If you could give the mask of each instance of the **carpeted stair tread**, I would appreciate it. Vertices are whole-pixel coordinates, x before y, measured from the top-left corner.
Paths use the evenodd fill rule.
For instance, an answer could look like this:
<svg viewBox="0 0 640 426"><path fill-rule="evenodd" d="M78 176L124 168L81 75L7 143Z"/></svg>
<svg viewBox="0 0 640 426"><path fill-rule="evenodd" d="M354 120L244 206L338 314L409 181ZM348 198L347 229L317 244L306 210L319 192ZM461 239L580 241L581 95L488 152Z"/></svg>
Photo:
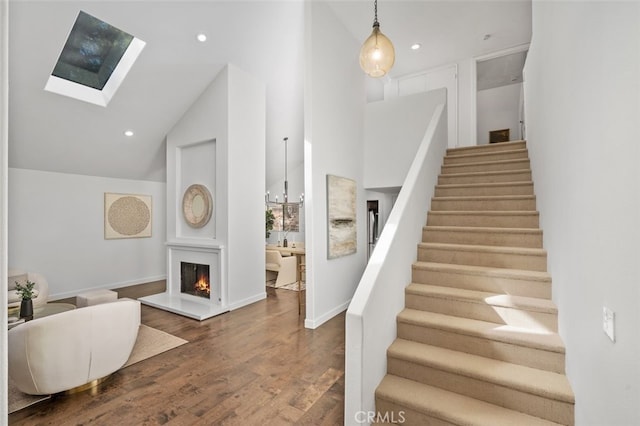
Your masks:
<svg viewBox="0 0 640 426"><path fill-rule="evenodd" d="M523 279L531 281L550 282L552 277L546 272L527 270L490 267L458 264L450 264L418 261L414 263L413 267L421 269L475 275L516 279Z"/></svg>
<svg viewBox="0 0 640 426"><path fill-rule="evenodd" d="M428 366L440 370L486 382L545 398L572 404L574 403L574 396L566 376L552 372L509 363L493 359L401 339L396 339L388 349L388 356L415 364Z"/></svg>
<svg viewBox="0 0 640 426"><path fill-rule="evenodd" d="M479 152L496 152L505 150L524 149L526 146L526 142L523 140L516 141L512 141L494 144L478 145L468 146L453 148L448 148L446 151L446 155L462 155L466 153Z"/></svg>
<svg viewBox="0 0 640 426"><path fill-rule="evenodd" d="M449 173L445 175L440 175L440 176L449 178L462 177L469 177L488 176L501 175L499 176L505 175L525 173L529 173L532 171L529 169L513 169L515 170L495 171L472 172L458 173Z"/></svg>
<svg viewBox="0 0 640 426"><path fill-rule="evenodd" d="M516 164L522 164L522 168L514 168L515 170L519 170L528 169L530 161L528 158L519 158L515 159L509 159L493 160L474 162L467 163L463 163L443 164L441 168L442 173L449 174L460 173L455 170L471 166L478 167L478 168L494 166L498 168L505 167L504 171L505 170L512 170L506 167Z"/></svg>
<svg viewBox="0 0 640 426"><path fill-rule="evenodd" d="M553 314L557 314L557 307L551 300L545 299L494 293L450 287L445 287L427 284L411 283L405 289L406 294L410 294L419 296L462 301L469 303L477 303L500 307L516 309L527 311Z"/></svg>
<svg viewBox="0 0 640 426"><path fill-rule="evenodd" d="M468 233L487 233L491 232L498 233L523 234L538 235L542 235L542 230L538 228L516 228L482 227L456 226L441 226L427 225L422 228L425 231L433 230L434 231L463 232Z"/></svg>
<svg viewBox="0 0 640 426"><path fill-rule="evenodd" d="M431 199L434 201L493 201L516 200L535 200L537 196L533 195L494 195L486 196L456 196L434 197Z"/></svg>
<svg viewBox="0 0 640 426"><path fill-rule="evenodd" d="M461 188L497 188L501 187L524 186L531 186L533 185L532 181L515 181L513 182L498 182L476 183L454 184L444 184L436 185L436 189L454 189Z"/></svg>
<svg viewBox="0 0 640 426"><path fill-rule="evenodd" d="M482 338L493 341L499 342L564 354L565 350L564 343L557 333L507 325L467 318L459 317L407 308L398 314L398 322L442 330L458 334Z"/></svg>
<svg viewBox="0 0 640 426"><path fill-rule="evenodd" d="M446 154L445 159L454 158L458 158L471 157L469 158L480 157L490 155L516 153L524 156L525 158L528 157L528 150L524 147L511 147L514 149L503 150L495 151L497 150L477 149L475 151L459 152L451 152Z"/></svg>
<svg viewBox="0 0 640 426"><path fill-rule="evenodd" d="M431 210L427 213L430 215L458 215L462 216L467 215L490 216L539 216L539 212L526 210L518 211L491 210L471 211L455 210L447 211L443 210L435 211Z"/></svg>
<svg viewBox="0 0 640 426"><path fill-rule="evenodd" d="M542 248L510 247L491 246L481 245L452 244L442 243L436 243L422 242L418 244L418 248L446 250L461 252L461 251L480 252L499 254L513 254L535 256L546 256L546 250Z"/></svg>
<svg viewBox="0 0 640 426"><path fill-rule="evenodd" d="M558 424L522 413L461 395L394 375L385 375L376 392L376 396L387 401L396 402L401 405L432 417L457 425L480 426L512 426L516 425L539 426L558 426Z"/></svg>

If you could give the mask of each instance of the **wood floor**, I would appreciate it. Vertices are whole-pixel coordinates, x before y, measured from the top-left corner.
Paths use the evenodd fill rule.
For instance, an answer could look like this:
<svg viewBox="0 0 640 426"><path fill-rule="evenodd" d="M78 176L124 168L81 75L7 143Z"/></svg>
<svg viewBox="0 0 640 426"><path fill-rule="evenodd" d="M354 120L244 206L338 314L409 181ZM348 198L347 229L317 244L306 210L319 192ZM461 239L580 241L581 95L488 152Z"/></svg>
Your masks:
<svg viewBox="0 0 640 426"><path fill-rule="evenodd" d="M187 344L125 368L114 374L92 395L90 391L72 395L62 395L9 415L9 424L14 425L223 425L342 425L344 413L344 312L315 330L304 329L303 316L298 316L297 292L269 289L267 299L243 308L201 322L142 305L142 323L188 340ZM137 296L124 293L119 296Z"/></svg>

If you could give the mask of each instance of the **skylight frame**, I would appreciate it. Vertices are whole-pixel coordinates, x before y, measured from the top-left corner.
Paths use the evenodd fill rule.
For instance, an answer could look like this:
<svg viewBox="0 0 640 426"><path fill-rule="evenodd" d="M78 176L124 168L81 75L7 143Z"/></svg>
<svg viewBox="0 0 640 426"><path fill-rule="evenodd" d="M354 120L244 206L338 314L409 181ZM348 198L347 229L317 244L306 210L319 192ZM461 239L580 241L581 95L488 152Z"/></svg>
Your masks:
<svg viewBox="0 0 640 426"><path fill-rule="evenodd" d="M55 76L50 74L44 89L47 91L69 97L100 106L106 107L124 80L128 73L146 45L146 43L134 36L133 38L102 89L97 89L69 80Z"/></svg>

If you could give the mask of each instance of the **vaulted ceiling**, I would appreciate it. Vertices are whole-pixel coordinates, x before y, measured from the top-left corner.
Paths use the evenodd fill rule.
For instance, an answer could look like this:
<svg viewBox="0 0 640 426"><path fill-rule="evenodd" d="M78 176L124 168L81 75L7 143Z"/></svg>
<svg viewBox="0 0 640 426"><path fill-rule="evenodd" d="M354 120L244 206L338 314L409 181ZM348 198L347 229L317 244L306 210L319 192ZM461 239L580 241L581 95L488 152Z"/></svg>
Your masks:
<svg viewBox="0 0 640 426"><path fill-rule="evenodd" d="M148 0L126 1L58 1L10 0L10 98L9 161L11 167L121 178L163 181L165 177L165 136L226 63L233 63L264 82L267 90L267 185L278 180L283 168L282 137L289 137L289 169L302 161L303 142L304 1L168 1ZM530 1L421 1L381 0L377 8L382 30L395 42L397 58L391 77L415 72L501 49L529 41L531 28ZM68 34L80 9L145 41L146 46L127 77L106 108L79 101L43 90ZM327 1L338 18L358 41L369 35L373 18L373 1ZM196 40L197 33L205 33L209 38L204 44ZM408 47L415 42L423 44L421 50L413 51ZM134 130L134 137L125 137L124 130Z"/></svg>

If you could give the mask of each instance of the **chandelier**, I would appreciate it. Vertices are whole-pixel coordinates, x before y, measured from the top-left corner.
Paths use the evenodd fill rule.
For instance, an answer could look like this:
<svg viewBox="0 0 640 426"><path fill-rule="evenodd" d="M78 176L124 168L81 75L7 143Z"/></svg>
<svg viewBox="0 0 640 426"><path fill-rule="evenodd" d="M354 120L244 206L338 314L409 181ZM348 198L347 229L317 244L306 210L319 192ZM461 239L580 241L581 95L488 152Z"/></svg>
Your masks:
<svg viewBox="0 0 640 426"><path fill-rule="evenodd" d="M269 207L277 207L282 206L284 209L287 206L296 206L300 207L303 206L304 200L304 194L300 194L299 201L289 201L288 186L287 164L288 160L287 153L287 149L288 137L284 137L285 149L284 177L284 185L283 198L280 202L277 195L275 196L275 200L271 200L269 190L265 195L265 204Z"/></svg>

